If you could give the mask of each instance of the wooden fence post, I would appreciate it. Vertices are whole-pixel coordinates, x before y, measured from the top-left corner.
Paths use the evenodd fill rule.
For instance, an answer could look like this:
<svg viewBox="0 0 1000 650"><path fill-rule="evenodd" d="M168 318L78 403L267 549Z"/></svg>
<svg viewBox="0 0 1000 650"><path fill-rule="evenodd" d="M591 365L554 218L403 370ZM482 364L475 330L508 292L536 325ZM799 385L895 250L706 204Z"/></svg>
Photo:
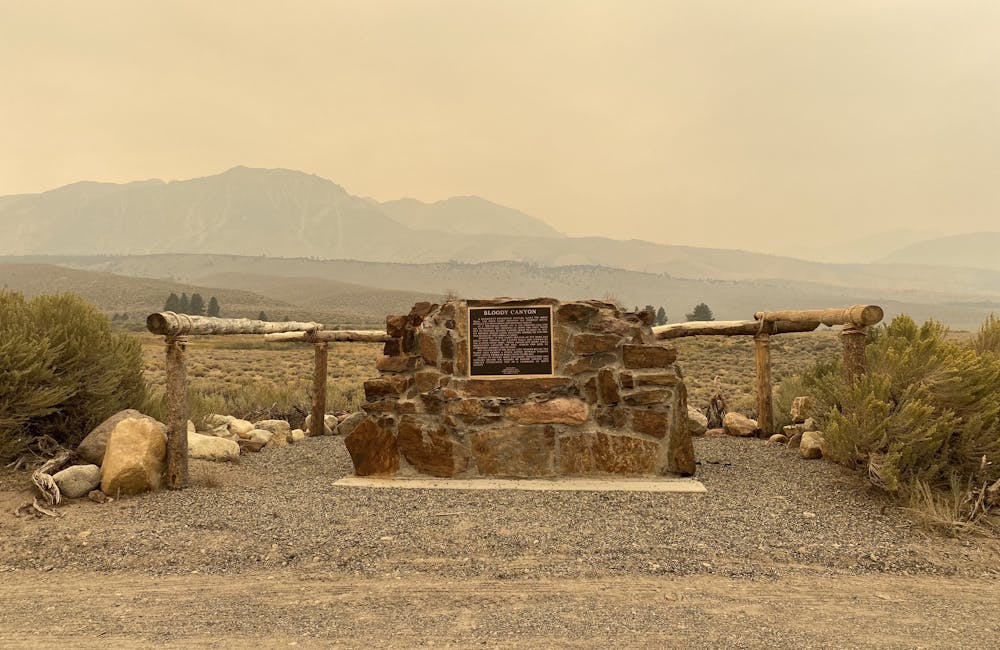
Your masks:
<svg viewBox="0 0 1000 650"><path fill-rule="evenodd" d="M865 350L866 336L866 328L848 325L842 330L843 358L842 370L844 381L850 384L866 372Z"/></svg>
<svg viewBox="0 0 1000 650"><path fill-rule="evenodd" d="M188 415L186 365L185 355L187 340L185 336L165 337L166 347L166 392L165 399L167 426L167 487L171 489L182 489L188 486L188 461L187 428Z"/></svg>
<svg viewBox="0 0 1000 650"><path fill-rule="evenodd" d="M314 358L313 395L311 419L310 436L319 436L325 433L326 392L328 357L328 341L319 340L314 342Z"/></svg>
<svg viewBox="0 0 1000 650"><path fill-rule="evenodd" d="M769 328L764 321L760 332L754 336L758 422L762 437L770 437L774 432L771 375L770 367Z"/></svg>

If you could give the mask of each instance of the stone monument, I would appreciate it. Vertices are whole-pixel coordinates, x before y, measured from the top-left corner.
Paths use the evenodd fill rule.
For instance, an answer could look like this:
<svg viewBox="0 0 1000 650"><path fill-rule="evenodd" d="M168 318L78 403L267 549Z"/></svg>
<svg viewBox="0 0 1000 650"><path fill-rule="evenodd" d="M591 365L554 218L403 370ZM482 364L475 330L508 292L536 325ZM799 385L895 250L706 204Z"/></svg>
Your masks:
<svg viewBox="0 0 1000 650"><path fill-rule="evenodd" d="M440 477L541 477L609 475L642 476L695 474L695 458L687 426L686 390L675 361L677 352L658 343L650 330L650 314L624 312L611 303L596 301L561 302L550 298L519 300L502 298L491 300L450 300L441 305L418 302L407 315L387 316L388 341L377 367L381 376L364 382L366 418L344 438L358 476L425 475Z"/></svg>

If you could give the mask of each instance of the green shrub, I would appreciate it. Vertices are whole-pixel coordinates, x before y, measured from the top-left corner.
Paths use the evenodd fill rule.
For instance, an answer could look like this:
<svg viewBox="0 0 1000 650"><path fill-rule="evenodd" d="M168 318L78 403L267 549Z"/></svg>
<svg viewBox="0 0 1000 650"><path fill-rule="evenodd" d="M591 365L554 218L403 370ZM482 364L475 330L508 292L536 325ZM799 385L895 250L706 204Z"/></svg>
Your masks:
<svg viewBox="0 0 1000 650"><path fill-rule="evenodd" d="M0 455L6 458L21 453L32 439L46 435L67 446L75 445L99 422L123 408L144 406L147 388L143 379L140 343L125 333L113 333L109 320L81 298L70 294L42 295L26 301L20 294L0 292Z"/></svg>
<svg viewBox="0 0 1000 650"><path fill-rule="evenodd" d="M996 355L1000 355L1000 320L994 314L990 314L977 333L972 342L972 347L980 354L990 353Z"/></svg>
<svg viewBox="0 0 1000 650"><path fill-rule="evenodd" d="M982 514L982 503L976 496L985 484L1000 479L1000 355L978 353L976 348L947 339L947 329L933 320L919 326L908 316L899 316L889 324L874 329L866 347L867 374L849 385L842 381L837 364L819 365L801 378L807 393L815 396L826 415L820 417L830 459L867 472L873 483L911 503L931 503L929 495L950 495L949 502L964 504L951 510L967 522ZM964 487L961 500L954 497L959 485Z"/></svg>

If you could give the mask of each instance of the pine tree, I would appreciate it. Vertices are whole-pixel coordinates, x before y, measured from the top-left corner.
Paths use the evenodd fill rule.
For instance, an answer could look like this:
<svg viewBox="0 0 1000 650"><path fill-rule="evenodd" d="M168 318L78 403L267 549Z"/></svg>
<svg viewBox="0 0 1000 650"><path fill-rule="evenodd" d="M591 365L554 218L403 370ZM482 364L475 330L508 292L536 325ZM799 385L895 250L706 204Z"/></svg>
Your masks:
<svg viewBox="0 0 1000 650"><path fill-rule="evenodd" d="M216 298L217 297L212 296L208 304L207 311L207 315L211 317L219 317L220 313L220 306Z"/></svg>
<svg viewBox="0 0 1000 650"><path fill-rule="evenodd" d="M193 293L190 300L189 310L188 313L192 315L196 315L200 316L205 314L205 304L202 296L198 293Z"/></svg>
<svg viewBox="0 0 1000 650"><path fill-rule="evenodd" d="M178 313L188 314L190 311L190 304L189 299L186 293L182 293L179 303Z"/></svg>
<svg viewBox="0 0 1000 650"><path fill-rule="evenodd" d="M714 321L714 315L706 303L700 303L695 306L693 311L685 316L687 321Z"/></svg>
<svg viewBox="0 0 1000 650"><path fill-rule="evenodd" d="M180 310L180 300L175 293L171 292L167 299L164 307L164 311L179 312Z"/></svg>
<svg viewBox="0 0 1000 650"><path fill-rule="evenodd" d="M656 325L662 325L666 324L668 320L667 315L663 306L660 306L656 313L656 317L655 321Z"/></svg>
<svg viewBox="0 0 1000 650"><path fill-rule="evenodd" d="M264 311L260 311L257 320L264 321L268 321L268 317Z"/></svg>

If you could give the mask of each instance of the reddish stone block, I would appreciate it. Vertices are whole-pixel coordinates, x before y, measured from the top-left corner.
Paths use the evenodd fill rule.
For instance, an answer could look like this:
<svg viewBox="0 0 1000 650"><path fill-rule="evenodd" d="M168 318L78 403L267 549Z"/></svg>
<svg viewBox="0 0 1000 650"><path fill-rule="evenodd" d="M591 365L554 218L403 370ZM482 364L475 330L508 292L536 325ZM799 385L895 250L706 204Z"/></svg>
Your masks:
<svg viewBox="0 0 1000 650"><path fill-rule="evenodd" d="M614 351L621 342L621 337L615 334L603 334L587 333L576 333L572 338L572 346L573 352L579 355L588 355L597 353Z"/></svg>
<svg viewBox="0 0 1000 650"><path fill-rule="evenodd" d="M659 346L645 345L627 345L623 345L623 361L626 368L631 369L654 368L663 368L671 366L676 361L677 353L676 349Z"/></svg>
<svg viewBox="0 0 1000 650"><path fill-rule="evenodd" d="M391 418L370 416L356 427L344 440L358 476L389 475L395 474L399 466L399 457L396 439L395 423Z"/></svg>
<svg viewBox="0 0 1000 650"><path fill-rule="evenodd" d="M481 430L470 436L472 454L480 474L486 476L533 477L550 476L554 473L555 431L551 426L531 426L510 425Z"/></svg>
<svg viewBox="0 0 1000 650"><path fill-rule="evenodd" d="M659 472L659 444L648 440L624 435L618 435L597 431L559 437L559 457L561 472L566 475L584 475L605 474L628 475L651 475Z"/></svg>
<svg viewBox="0 0 1000 650"><path fill-rule="evenodd" d="M612 405L617 404L620 400L620 396L619 385L617 381L616 373L610 368L602 368L597 375L597 401L603 405Z"/></svg>
<svg viewBox="0 0 1000 650"><path fill-rule="evenodd" d="M561 377L535 377L533 378L487 379L470 379L454 382L455 389L471 397L499 397L522 398L535 394L555 392L568 392L575 388L575 384L571 378Z"/></svg>
<svg viewBox="0 0 1000 650"><path fill-rule="evenodd" d="M419 472L440 477L451 477L466 470L469 462L468 450L456 441L448 430L443 425L430 422L424 422L412 416L405 416L399 421L397 445L404 458Z"/></svg>
<svg viewBox="0 0 1000 650"><path fill-rule="evenodd" d="M642 409L632 409L632 428L637 432L652 436L658 438L666 437L670 420L670 411Z"/></svg>
<svg viewBox="0 0 1000 650"><path fill-rule="evenodd" d="M422 368L424 365L423 358L416 356L399 356L393 357L383 356L376 363L376 367L379 371L386 372L410 372Z"/></svg>

